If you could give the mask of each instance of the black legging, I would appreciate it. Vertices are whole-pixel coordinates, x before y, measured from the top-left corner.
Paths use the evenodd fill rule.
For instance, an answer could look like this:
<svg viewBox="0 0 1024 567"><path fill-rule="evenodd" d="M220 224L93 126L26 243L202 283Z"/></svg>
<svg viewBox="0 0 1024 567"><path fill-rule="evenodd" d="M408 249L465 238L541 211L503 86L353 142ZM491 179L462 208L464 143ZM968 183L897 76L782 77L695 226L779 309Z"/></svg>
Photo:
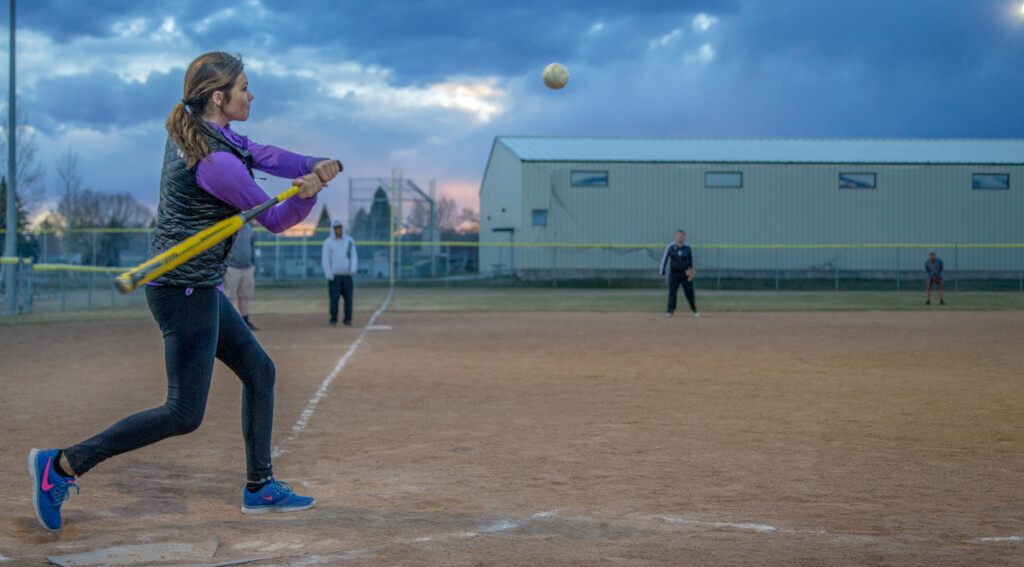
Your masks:
<svg viewBox="0 0 1024 567"><path fill-rule="evenodd" d="M333 279L328 281L330 305L330 322L336 322L338 318L339 297L344 299L344 322L349 323L352 321L353 302L353 278L349 275L334 275Z"/></svg>
<svg viewBox="0 0 1024 567"><path fill-rule="evenodd" d="M256 481L272 476L271 451L274 399L275 367L235 309L219 289L189 289L164 286L146 286L146 296L151 312L163 332L168 386L166 404L126 417L88 440L63 450L75 473L81 475L106 459L171 437L192 432L201 424L205 412L215 357L225 363L241 380L243 385L242 424L247 460L247 480Z"/></svg>
<svg viewBox="0 0 1024 567"><path fill-rule="evenodd" d="M677 292L680 285L683 287L685 296L693 312L697 312L695 304L695 295L692 281L687 279L685 272L670 272L668 280L669 291L667 308L667 312L675 312L677 301Z"/></svg>

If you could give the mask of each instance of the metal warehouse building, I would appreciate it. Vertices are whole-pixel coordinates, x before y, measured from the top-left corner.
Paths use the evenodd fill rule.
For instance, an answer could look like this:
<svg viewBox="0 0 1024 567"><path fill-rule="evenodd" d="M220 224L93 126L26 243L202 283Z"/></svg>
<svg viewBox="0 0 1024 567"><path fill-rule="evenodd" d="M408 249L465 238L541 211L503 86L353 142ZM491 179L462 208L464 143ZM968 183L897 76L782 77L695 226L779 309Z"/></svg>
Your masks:
<svg viewBox="0 0 1024 567"><path fill-rule="evenodd" d="M502 136L494 141L480 189L480 272L513 272L526 278L550 275L654 274L663 248L681 227L694 247L697 268L736 271L792 270L805 272L841 270L859 273L917 273L931 248L944 257L948 269L1010 276L1024 269L1024 232L1024 140L892 139L685 139L534 137Z"/></svg>

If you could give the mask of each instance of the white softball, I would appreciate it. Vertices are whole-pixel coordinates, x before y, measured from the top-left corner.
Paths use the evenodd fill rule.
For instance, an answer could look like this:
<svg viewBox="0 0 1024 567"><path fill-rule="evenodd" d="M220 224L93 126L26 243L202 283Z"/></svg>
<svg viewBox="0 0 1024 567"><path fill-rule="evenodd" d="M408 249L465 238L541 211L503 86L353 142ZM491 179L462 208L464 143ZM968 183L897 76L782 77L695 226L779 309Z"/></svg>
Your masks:
<svg viewBox="0 0 1024 567"><path fill-rule="evenodd" d="M569 73L566 67L559 63L551 63L544 68L542 75L542 79L546 86L552 89L560 89L565 86L569 79Z"/></svg>

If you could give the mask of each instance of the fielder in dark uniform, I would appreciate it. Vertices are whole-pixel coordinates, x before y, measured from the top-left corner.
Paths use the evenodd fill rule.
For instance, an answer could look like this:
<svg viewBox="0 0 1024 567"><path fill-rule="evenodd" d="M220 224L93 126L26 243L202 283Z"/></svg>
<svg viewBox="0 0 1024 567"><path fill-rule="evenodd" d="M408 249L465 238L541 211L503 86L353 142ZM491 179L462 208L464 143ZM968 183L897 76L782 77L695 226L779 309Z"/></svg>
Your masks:
<svg viewBox="0 0 1024 567"><path fill-rule="evenodd" d="M666 316L671 317L676 307L678 287L683 286L685 296L695 317L700 317L695 304L695 298L692 280L694 275L692 248L685 242L685 233L682 229L676 232L675 241L668 245L661 261L659 275L665 275L668 267L668 302Z"/></svg>
<svg viewBox="0 0 1024 567"><path fill-rule="evenodd" d="M933 284L937 285L941 305L945 305L943 297L942 279L944 267L942 259L937 257L935 252L930 252L929 256L924 265L928 278L926 297L926 305L930 305L931 290Z"/></svg>

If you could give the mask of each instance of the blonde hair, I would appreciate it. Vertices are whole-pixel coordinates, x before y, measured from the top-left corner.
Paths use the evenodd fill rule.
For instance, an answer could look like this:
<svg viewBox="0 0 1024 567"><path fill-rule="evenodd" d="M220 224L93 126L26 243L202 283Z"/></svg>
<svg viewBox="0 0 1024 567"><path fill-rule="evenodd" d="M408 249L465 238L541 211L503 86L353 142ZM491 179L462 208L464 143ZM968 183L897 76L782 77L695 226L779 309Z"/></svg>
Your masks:
<svg viewBox="0 0 1024 567"><path fill-rule="evenodd" d="M190 168L210 153L201 129L203 118L214 92L221 91L225 96L225 103L229 102L233 85L244 69L241 55L233 56L224 52L210 52L197 57L189 66L185 74L182 100L174 107L167 119L166 128L168 133L185 155L187 164Z"/></svg>

